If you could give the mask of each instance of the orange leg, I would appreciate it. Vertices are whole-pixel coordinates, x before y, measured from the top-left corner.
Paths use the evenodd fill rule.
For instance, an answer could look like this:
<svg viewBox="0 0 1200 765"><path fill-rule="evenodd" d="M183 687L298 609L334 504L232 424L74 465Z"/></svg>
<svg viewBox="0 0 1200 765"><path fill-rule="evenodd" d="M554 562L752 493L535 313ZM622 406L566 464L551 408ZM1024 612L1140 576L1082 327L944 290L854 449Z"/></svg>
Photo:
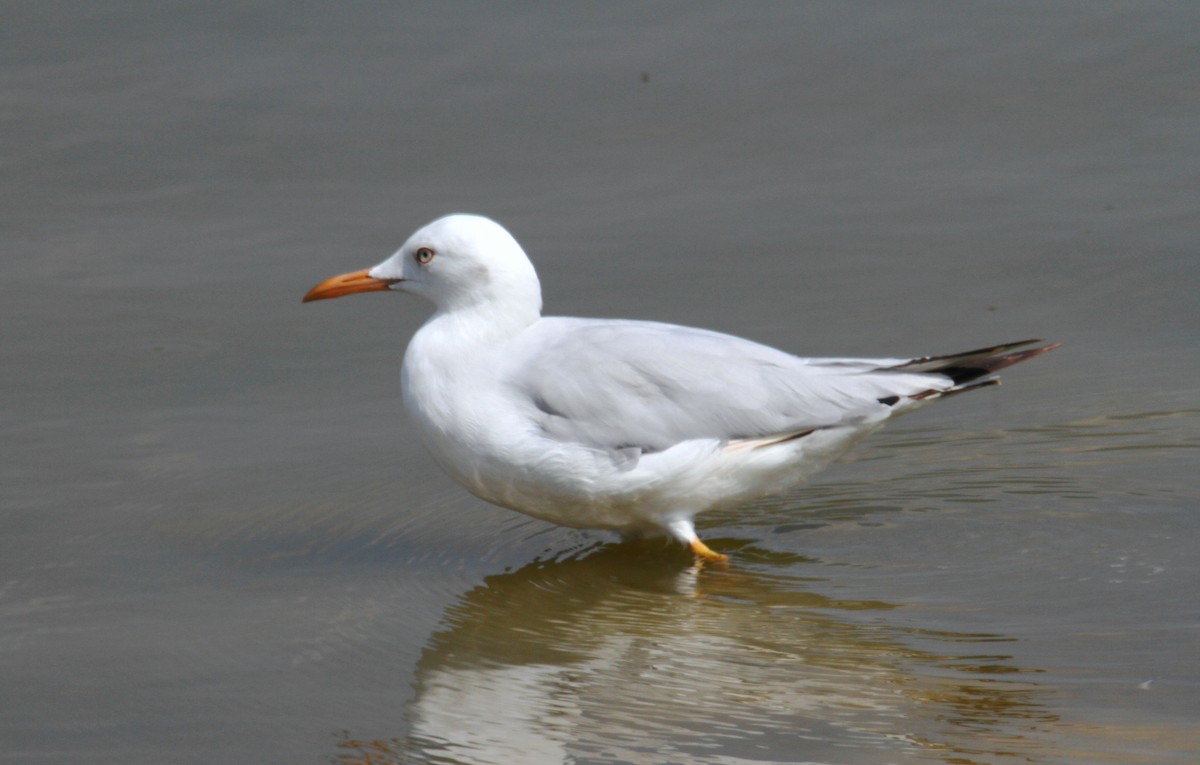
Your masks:
<svg viewBox="0 0 1200 765"><path fill-rule="evenodd" d="M714 551L698 538L695 538L688 543L690 550L700 559L711 562L724 562L728 561L728 556Z"/></svg>
<svg viewBox="0 0 1200 765"><path fill-rule="evenodd" d="M669 523L667 528L671 535L687 545L694 555L702 561L717 562L724 562L728 560L728 556L715 552L699 539L695 532L693 523L690 518L677 518Z"/></svg>

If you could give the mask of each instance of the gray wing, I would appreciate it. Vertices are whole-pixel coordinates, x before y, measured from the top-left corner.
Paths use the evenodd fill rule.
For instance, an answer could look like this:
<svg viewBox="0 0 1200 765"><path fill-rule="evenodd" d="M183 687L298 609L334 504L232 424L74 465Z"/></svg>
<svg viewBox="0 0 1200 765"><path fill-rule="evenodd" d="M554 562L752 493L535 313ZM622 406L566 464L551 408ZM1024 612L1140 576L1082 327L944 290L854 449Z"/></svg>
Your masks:
<svg viewBox="0 0 1200 765"><path fill-rule="evenodd" d="M895 404L895 396L930 387L930 374L885 369L906 363L901 359L802 359L756 343L715 332L650 322L547 318L538 322L514 343L505 382L513 389L541 430L552 438L607 450L637 449L644 453L662 451L682 441L699 438L746 439L830 426L861 418L866 412Z"/></svg>

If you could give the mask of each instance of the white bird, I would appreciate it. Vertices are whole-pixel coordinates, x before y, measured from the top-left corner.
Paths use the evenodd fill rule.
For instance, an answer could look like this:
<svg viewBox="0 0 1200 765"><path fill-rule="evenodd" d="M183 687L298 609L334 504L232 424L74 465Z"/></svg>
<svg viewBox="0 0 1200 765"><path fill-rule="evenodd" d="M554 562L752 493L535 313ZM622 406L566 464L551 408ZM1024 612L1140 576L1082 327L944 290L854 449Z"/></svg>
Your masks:
<svg viewBox="0 0 1200 765"><path fill-rule="evenodd" d="M435 462L470 492L492 503L565 526L613 530L624 536L667 535L682 541L701 559L726 560L698 539L693 520L697 513L784 491L806 479L861 438L894 417L946 396L996 383L995 371L1046 352L1058 345L1013 350L1043 341L1028 340L958 354L910 359L805 359L741 338L700 329L646 321L543 317L540 284L533 266L511 233L489 218L454 213L419 229L394 255L374 267L330 278L310 290L304 302L361 292L393 290L422 296L434 304L434 314L414 335L403 358L401 377L404 404Z"/></svg>

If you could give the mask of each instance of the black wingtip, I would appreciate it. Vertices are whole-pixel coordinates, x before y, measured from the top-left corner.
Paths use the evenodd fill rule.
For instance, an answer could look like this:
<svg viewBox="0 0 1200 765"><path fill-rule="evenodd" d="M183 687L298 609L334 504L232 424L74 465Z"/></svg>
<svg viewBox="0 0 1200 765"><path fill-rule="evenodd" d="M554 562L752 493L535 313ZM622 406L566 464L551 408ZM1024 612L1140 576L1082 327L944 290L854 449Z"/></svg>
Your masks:
<svg viewBox="0 0 1200 765"><path fill-rule="evenodd" d="M1017 349L1045 341L1036 338L953 354L915 359L891 368L900 371L947 375L956 385L962 385L994 373L1007 367L1036 357L1060 347L1063 343L1054 343L1035 348Z"/></svg>

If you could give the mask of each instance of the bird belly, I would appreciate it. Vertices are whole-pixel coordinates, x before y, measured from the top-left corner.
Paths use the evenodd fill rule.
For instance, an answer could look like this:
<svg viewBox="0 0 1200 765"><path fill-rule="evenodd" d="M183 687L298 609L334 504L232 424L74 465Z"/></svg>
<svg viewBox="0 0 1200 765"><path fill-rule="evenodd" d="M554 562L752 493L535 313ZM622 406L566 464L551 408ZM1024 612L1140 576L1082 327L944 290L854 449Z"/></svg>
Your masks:
<svg viewBox="0 0 1200 765"><path fill-rule="evenodd" d="M683 442L663 452L642 456L634 467L623 470L614 466L610 457L596 449L564 450L561 445L547 445L545 452L522 460L513 455L481 458L479 450L467 449L433 454L449 475L478 497L497 505L557 524L577 528L613 530L623 534L665 534L672 521L784 491L801 484L880 424L823 429L792 441L757 448L735 449L716 439L699 439ZM505 450L490 449L491 455L505 455Z"/></svg>

